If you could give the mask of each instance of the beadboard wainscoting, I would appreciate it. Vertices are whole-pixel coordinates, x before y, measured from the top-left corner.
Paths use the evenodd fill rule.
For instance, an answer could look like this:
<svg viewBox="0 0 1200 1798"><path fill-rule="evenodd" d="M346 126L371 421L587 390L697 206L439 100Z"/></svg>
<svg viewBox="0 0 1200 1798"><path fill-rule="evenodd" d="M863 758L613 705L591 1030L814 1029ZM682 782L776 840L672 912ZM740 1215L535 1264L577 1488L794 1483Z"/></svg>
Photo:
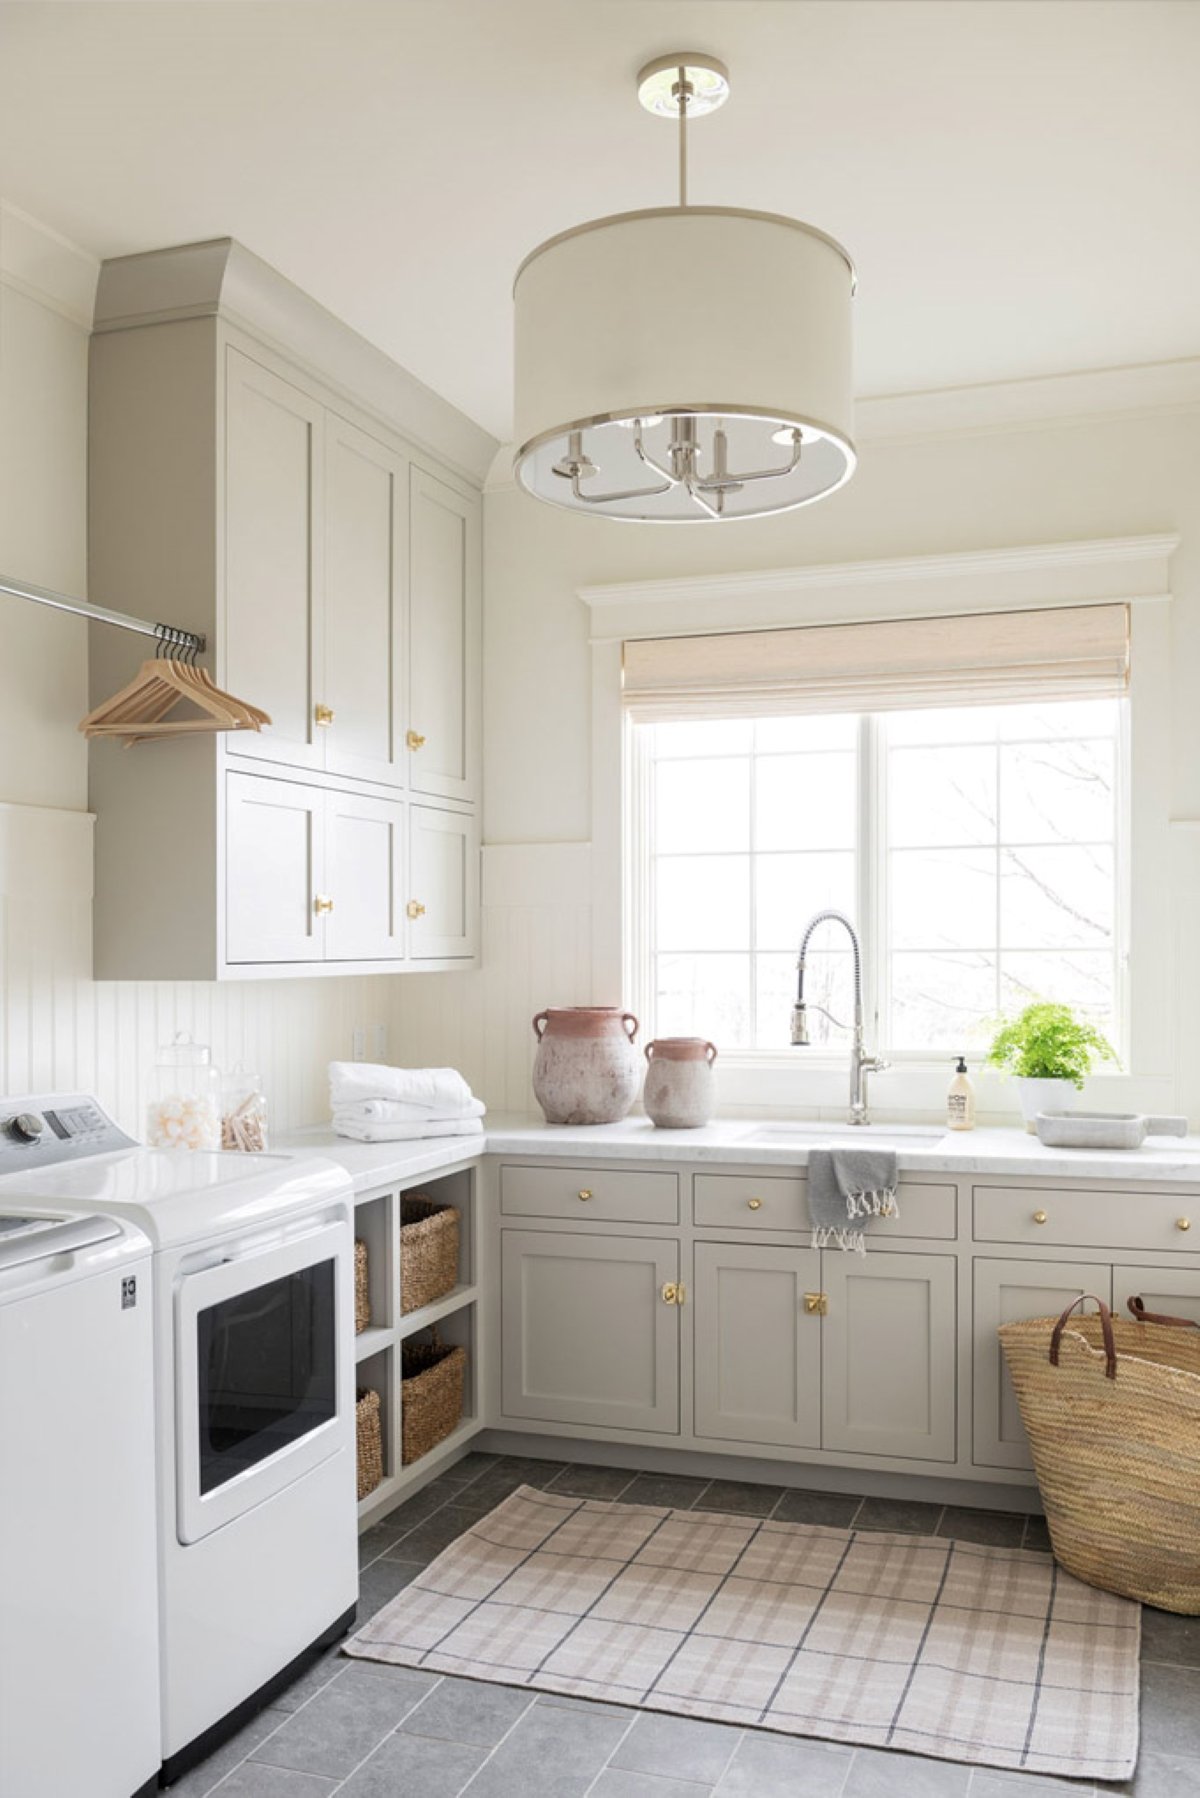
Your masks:
<svg viewBox="0 0 1200 1798"><path fill-rule="evenodd" d="M395 1062L457 1066L493 1112L524 1112L534 1109L530 1075L536 1046L530 1021L542 1007L621 1002L620 992L593 993L591 846L585 842L486 846L482 852L481 968L459 974L411 976L390 983L389 1040Z"/></svg>
<svg viewBox="0 0 1200 1798"><path fill-rule="evenodd" d="M3 804L0 815L0 1090L7 1094L76 1089L94 1092L124 1128L141 1135L148 1078L159 1046L180 1029L211 1045L216 1063L225 1070L241 1060L263 1076L274 1132L298 1128L328 1117L327 1063L351 1055L355 1029L362 1029L369 1054L376 1051L375 1029L387 1023L392 986L403 984L380 976L307 982L265 981L226 986L199 982L96 982L91 979L92 819L87 813Z"/></svg>

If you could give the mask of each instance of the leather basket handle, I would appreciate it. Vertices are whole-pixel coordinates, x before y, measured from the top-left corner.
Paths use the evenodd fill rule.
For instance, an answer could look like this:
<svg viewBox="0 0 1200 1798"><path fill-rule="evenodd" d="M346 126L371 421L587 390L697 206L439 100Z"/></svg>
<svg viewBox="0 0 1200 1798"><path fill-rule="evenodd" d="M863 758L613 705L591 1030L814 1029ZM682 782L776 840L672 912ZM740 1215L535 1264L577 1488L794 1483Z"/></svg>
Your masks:
<svg viewBox="0 0 1200 1798"><path fill-rule="evenodd" d="M542 1039L548 1022L549 1014L547 1010L543 1010L534 1016L532 1023L534 1033L540 1043Z"/></svg>
<svg viewBox="0 0 1200 1798"><path fill-rule="evenodd" d="M1130 1296L1127 1301L1127 1308L1137 1322L1183 1328L1195 1329L1200 1327L1195 1320L1164 1314L1151 1313L1145 1309L1144 1302L1140 1296Z"/></svg>
<svg viewBox="0 0 1200 1798"><path fill-rule="evenodd" d="M1057 1368L1060 1358L1061 1339L1068 1320L1075 1309L1091 1298L1098 1308L1106 1356L1106 1378L1115 1379L1117 1374L1117 1359L1111 1312L1105 1302L1095 1295L1084 1294L1075 1300L1065 1309L1055 1325L1052 1333L1049 1354L1050 1363Z"/></svg>

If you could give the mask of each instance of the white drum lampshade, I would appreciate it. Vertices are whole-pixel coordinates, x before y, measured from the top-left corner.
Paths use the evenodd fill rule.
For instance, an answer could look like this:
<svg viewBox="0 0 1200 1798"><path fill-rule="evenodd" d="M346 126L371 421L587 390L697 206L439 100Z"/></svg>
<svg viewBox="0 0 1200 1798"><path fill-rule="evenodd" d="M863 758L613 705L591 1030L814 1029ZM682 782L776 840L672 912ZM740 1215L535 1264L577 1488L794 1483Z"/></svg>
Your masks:
<svg viewBox="0 0 1200 1798"><path fill-rule="evenodd" d="M526 259L515 280L516 476L526 490L551 503L633 520L687 521L757 516L806 504L840 487L852 475L851 306L855 276L848 254L826 235L796 220L768 213L699 206L633 212L591 222L550 240Z"/></svg>

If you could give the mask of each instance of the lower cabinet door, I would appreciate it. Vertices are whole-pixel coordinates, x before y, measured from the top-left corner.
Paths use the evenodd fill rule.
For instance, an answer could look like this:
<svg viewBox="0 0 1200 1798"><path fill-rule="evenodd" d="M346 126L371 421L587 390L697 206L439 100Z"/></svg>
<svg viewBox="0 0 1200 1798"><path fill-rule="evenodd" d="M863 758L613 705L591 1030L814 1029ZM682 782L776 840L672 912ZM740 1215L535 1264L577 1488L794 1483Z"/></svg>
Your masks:
<svg viewBox="0 0 1200 1798"><path fill-rule="evenodd" d="M805 1313L805 1294L818 1291L820 1258L818 1251L765 1245L698 1242L695 1246L695 1288L691 1307L695 1350L695 1432L700 1437L802 1448L820 1446L821 1319L818 1312Z"/></svg>
<svg viewBox="0 0 1200 1798"><path fill-rule="evenodd" d="M977 1258L974 1263L973 1461L976 1466L1032 1469L1032 1459L997 1332L1001 1324L1026 1318L1058 1316L1075 1298L1091 1293L1110 1303L1112 1294L1112 1270L1108 1265L1047 1261Z"/></svg>
<svg viewBox="0 0 1200 1798"><path fill-rule="evenodd" d="M956 1459L956 1258L949 1256L870 1251L865 1257L822 1250L821 1285L828 1302L823 1324L822 1447L832 1451L943 1462Z"/></svg>
<svg viewBox="0 0 1200 1798"><path fill-rule="evenodd" d="M415 804L410 807L410 869L408 881L409 954L414 961L472 958L477 952L479 905L479 846L477 821L471 815Z"/></svg>
<svg viewBox="0 0 1200 1798"><path fill-rule="evenodd" d="M405 951L404 878L407 812L403 803L329 790L326 810L327 888L334 907L327 916L326 956L331 960L400 960Z"/></svg>
<svg viewBox="0 0 1200 1798"><path fill-rule="evenodd" d="M1126 1301L1132 1296L1140 1296L1147 1312L1176 1316L1200 1324L1200 1272L1168 1267L1130 1267L1118 1266L1113 1268L1113 1304L1116 1311L1128 1321L1130 1317Z"/></svg>
<svg viewBox="0 0 1200 1798"><path fill-rule="evenodd" d="M680 1309L671 1290L679 1280L679 1244L672 1240L545 1231L502 1231L502 1406L505 1416L678 1435L680 1424Z"/></svg>
<svg viewBox="0 0 1200 1798"><path fill-rule="evenodd" d="M225 888L225 960L231 963L291 963L321 961L325 953L325 913L316 909L325 867L325 792L318 787L251 774L229 773L226 777Z"/></svg>

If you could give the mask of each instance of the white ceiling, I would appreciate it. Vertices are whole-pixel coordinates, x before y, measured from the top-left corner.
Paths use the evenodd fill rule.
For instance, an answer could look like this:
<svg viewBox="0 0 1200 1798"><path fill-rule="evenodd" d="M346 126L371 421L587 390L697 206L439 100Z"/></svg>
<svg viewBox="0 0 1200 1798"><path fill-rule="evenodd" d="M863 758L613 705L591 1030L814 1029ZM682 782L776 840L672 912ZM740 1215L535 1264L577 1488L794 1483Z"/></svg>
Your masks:
<svg viewBox="0 0 1200 1798"><path fill-rule="evenodd" d="M102 257L227 233L240 239L500 438L509 432L511 274L540 239L591 216L673 199L673 128L640 112L632 79L643 60L682 45L711 50L731 64L735 91L726 110L694 127L692 198L793 213L841 238L858 262L857 391L871 396L1200 354L1200 5L1194 0L370 0L100 0L0 6L0 193Z"/></svg>

